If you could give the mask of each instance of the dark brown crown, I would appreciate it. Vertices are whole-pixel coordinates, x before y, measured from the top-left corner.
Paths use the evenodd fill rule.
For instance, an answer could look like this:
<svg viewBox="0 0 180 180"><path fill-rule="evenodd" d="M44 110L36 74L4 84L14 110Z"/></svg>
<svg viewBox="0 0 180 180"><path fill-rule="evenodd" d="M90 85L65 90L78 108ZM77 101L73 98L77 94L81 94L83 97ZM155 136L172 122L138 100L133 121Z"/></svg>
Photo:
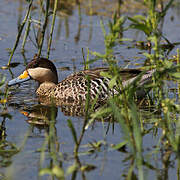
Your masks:
<svg viewBox="0 0 180 180"><path fill-rule="evenodd" d="M40 67L49 69L54 73L55 73L58 78L56 67L55 66L51 61L46 58L34 57L28 64L26 68L27 69Z"/></svg>

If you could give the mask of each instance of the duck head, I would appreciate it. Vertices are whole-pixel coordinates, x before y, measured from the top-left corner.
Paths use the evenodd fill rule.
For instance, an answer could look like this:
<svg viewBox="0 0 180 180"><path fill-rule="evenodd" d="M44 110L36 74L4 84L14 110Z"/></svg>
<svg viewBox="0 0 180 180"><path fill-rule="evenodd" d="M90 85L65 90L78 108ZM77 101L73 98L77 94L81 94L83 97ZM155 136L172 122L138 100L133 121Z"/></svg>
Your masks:
<svg viewBox="0 0 180 180"><path fill-rule="evenodd" d="M35 57L35 58L31 60L28 64L26 68L21 75L20 75L16 78L8 82L8 86L13 86L11 85L19 84L21 83L29 80L32 79L39 82L40 84L46 82L50 82L56 84L58 83L58 77L56 68L54 64L49 60L45 58L43 58Z"/></svg>

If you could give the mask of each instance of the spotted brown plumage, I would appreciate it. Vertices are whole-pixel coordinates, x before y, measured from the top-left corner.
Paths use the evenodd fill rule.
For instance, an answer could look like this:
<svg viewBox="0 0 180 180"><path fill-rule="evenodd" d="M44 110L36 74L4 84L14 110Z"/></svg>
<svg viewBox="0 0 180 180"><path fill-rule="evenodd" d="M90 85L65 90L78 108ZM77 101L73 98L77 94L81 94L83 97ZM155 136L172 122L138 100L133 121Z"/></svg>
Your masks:
<svg viewBox="0 0 180 180"><path fill-rule="evenodd" d="M63 100L71 102L76 101L80 102L81 101L85 101L87 97L89 91L90 98L93 99L97 97L99 100L103 100L107 99L111 95L113 95L118 93L116 85L110 89L109 84L110 79L101 75L101 72L109 72L109 68L98 68L81 71L73 74L69 76L62 81L58 83L58 77L56 68L54 64L48 59L35 57L34 59L30 61L22 75L15 79L10 81L8 84L13 85L23 81L23 77L25 80L33 79L39 82L39 86L36 92L39 97L43 97L52 98L57 101ZM129 84L133 83L138 78L142 71L138 69L119 69L118 74L122 81L122 86L125 87ZM151 70L141 75L138 86L143 91L138 91L139 95L144 96L144 92L142 86L150 81L155 70Z"/></svg>

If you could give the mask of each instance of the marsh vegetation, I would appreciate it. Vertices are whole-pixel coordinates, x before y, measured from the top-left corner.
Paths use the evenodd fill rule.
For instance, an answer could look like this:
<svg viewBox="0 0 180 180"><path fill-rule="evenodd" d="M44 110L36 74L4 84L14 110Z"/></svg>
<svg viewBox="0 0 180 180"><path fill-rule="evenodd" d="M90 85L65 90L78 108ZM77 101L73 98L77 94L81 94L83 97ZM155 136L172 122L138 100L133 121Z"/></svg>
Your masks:
<svg viewBox="0 0 180 180"><path fill-rule="evenodd" d="M4 1L0 3L0 11L3 27L0 31L0 39L1 55L0 59L1 73L0 94L1 109L0 114L1 118L0 125L0 178L5 179L111 179L180 179L180 98L180 52L179 19L180 15L179 10L180 4L179 0L126 0L101 0L97 1L91 0L48 0L44 1L40 0L15 1L11 0L10 2ZM62 105L58 107L53 105L47 106L40 104L34 92L35 88L34 82L28 82L20 87L6 87L7 81L22 72L29 60L35 55L50 58L56 64L60 80L73 72L94 67L109 67L109 72L102 75L110 78L109 87L119 87L119 93L115 96L109 97L105 103L97 106L96 98L93 102L88 97L83 107ZM147 95L140 99L136 97L136 92L142 73L136 81L122 90L122 79L118 73L118 68L138 68L145 72L152 69L156 69L151 82L143 88L151 90ZM16 14L8 14L8 8ZM5 11L2 7L7 7Z"/></svg>

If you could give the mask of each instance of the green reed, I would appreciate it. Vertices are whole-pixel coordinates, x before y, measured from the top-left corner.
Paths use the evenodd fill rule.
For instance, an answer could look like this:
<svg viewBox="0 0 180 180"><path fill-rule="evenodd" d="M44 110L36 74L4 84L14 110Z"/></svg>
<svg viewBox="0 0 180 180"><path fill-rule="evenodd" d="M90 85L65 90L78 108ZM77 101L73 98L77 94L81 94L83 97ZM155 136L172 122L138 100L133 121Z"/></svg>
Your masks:
<svg viewBox="0 0 180 180"><path fill-rule="evenodd" d="M0 175L1 177L1 179L12 179L13 175L15 171L14 169L15 169L13 164L15 160L14 159L14 158L24 147L27 141L27 137L29 136L29 131L25 134L23 140L20 145L17 145L17 143L11 142L8 138L7 130L8 128L6 127L7 121L11 120L12 118L11 114L7 111L8 92L8 88L5 85L5 77L2 75L0 75L0 115L1 119L0 128L0 154L1 164L1 168L5 168L7 169L4 173Z"/></svg>
<svg viewBox="0 0 180 180"><path fill-rule="evenodd" d="M45 134L45 139L41 149L40 150L41 152L39 166L39 176L47 175L47 174L51 176L53 178L55 177L59 179L64 179L64 175L65 175L63 168L61 166L61 161L59 161L61 155L59 153L59 143L57 139L56 129L55 125L56 121L55 116L55 108L53 105L50 107L51 115L49 123L48 130ZM48 156L51 158L49 167L43 167L44 165L44 161L47 156ZM49 153L46 153L46 149L47 151Z"/></svg>
<svg viewBox="0 0 180 180"><path fill-rule="evenodd" d="M34 0L31 0L29 3L28 9L25 16L23 21L20 26L19 29L16 39L14 46L12 50L9 58L8 65L9 66L11 62L11 60L18 45L20 38L26 22L27 22L28 17L30 13L33 1Z"/></svg>
<svg viewBox="0 0 180 180"><path fill-rule="evenodd" d="M31 15L31 9L29 14L27 26L25 32L22 44L22 49L21 47L22 51L23 53L25 49L25 45L30 31L31 23L32 20Z"/></svg>
<svg viewBox="0 0 180 180"><path fill-rule="evenodd" d="M50 0L46 0L46 7L45 12L43 9L42 11L45 15L44 20L44 24L43 22L42 28L39 29L37 33L35 32L34 28L33 23L37 23L40 25L41 25L42 17L40 17L40 19L38 21L33 19L31 11L32 11L33 0L29 0L31 1L26 1L29 3L27 11L25 16L24 19L20 25L16 39L14 46L10 54L9 60L8 62L8 66L10 66L11 61L15 51L18 45L24 29L25 25L27 23L23 39L22 46L22 52L26 51L25 50L25 45L28 37L32 42L38 49L38 56L41 56L41 53L45 36L46 28L47 30L49 15L50 17L49 6ZM56 0L54 4L54 7L52 21L50 35L50 37L48 41L47 53L47 57L49 57L50 53L50 50L52 42L52 37L54 29L56 14L57 9L57 5L58 1ZM34 30L35 39L37 44L37 45L33 42L29 35L29 34L32 29ZM41 8L43 8L44 2L40 1Z"/></svg>
<svg viewBox="0 0 180 180"><path fill-rule="evenodd" d="M47 54L47 58L49 58L50 53L50 49L52 41L52 38L54 29L56 14L57 8L58 0L55 0L54 5L53 16L52 21L50 34L50 38L48 44Z"/></svg>
<svg viewBox="0 0 180 180"><path fill-rule="evenodd" d="M160 139L166 139L168 146L172 147L173 151L179 155L179 139L178 130L174 133L173 123L178 122L179 106L175 101L175 99L168 98L168 91L166 91L161 87L164 85L163 78L169 76L172 80L179 81L180 75L178 71L179 65L175 65L165 57L160 44L162 38L166 40L167 43L171 43L164 36L159 26L173 2L173 0L170 0L160 12L157 9L158 1L152 0L146 0L144 2L148 10L147 16L143 15L137 15L132 17L128 17L128 19L131 23L129 27L124 27L125 18L122 17L118 18L115 14L113 21L109 24L110 32L106 33L103 23L101 23L105 41L105 54L101 54L96 52L91 53L98 59L102 59L107 62L110 68L109 74L104 74L104 76L112 78L109 84L110 88L116 86L122 88L122 81L118 74L116 62L114 64L113 48L118 42L126 40L119 36L119 32L125 31L127 29L135 29L145 34L148 47L148 52L144 54L148 63L142 68L146 69L158 69L153 78L153 82L149 86L153 87L154 99L151 99L156 108L163 113L161 118L156 121L156 127L161 121L163 133ZM107 102L109 107L105 106L91 116L93 121L97 118L105 117L111 114L114 119L120 123L124 136L124 141L120 142L116 147L126 144L130 147L133 153L134 164L130 167L127 178L131 180L133 171L137 166L139 179L145 179L144 174L143 159L145 158L142 153L143 151L143 146L142 146L144 130L143 125L143 118L140 113L139 107L135 104L134 97L136 90L136 86L130 85L124 92L118 91L121 93L115 97L111 97ZM172 114L175 119L172 119Z"/></svg>
<svg viewBox="0 0 180 180"><path fill-rule="evenodd" d="M45 18L41 33L41 37L39 45L38 54L38 56L41 56L41 53L44 39L45 35L45 31L48 24L48 19L49 13L48 15L49 11L49 5L50 1L48 0L46 0L46 7L45 14Z"/></svg>

